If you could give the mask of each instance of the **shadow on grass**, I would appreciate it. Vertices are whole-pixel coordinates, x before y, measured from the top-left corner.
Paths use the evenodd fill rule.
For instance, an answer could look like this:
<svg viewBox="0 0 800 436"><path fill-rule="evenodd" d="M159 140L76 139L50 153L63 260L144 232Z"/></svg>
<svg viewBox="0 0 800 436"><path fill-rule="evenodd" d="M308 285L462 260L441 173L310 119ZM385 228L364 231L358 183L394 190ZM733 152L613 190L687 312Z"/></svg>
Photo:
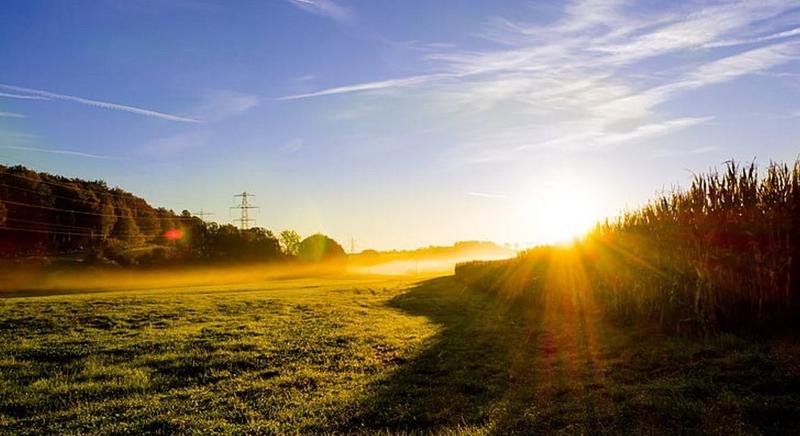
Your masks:
<svg viewBox="0 0 800 436"><path fill-rule="evenodd" d="M775 361L768 346L756 342L737 339L705 341L655 336L645 330L629 330L612 327L596 313L586 315L581 309L563 310L551 304L549 311L530 309L534 306L468 289L449 276L423 282L388 302L390 306L413 316L423 316L439 326L439 332L422 344L420 352L399 363L389 377L374 382L360 402L348 406L343 430L371 433L376 431L516 433L527 434L655 434L734 433L779 434L800 429L800 376L788 374ZM764 391L763 386L781 386Z"/></svg>
<svg viewBox="0 0 800 436"><path fill-rule="evenodd" d="M514 412L510 407L524 401L525 397L534 395L535 377L530 360L537 358L537 348L530 345L537 340L538 330L533 322L536 314L526 313L521 305L466 288L449 277L422 282L407 292L392 299L388 305L411 315L426 317L439 326L440 332L423 344L423 349L408 362L402 362L391 376L371 387L373 394L350 411L351 418L347 424L348 430L430 431L447 428L464 430L484 425L490 417Z"/></svg>

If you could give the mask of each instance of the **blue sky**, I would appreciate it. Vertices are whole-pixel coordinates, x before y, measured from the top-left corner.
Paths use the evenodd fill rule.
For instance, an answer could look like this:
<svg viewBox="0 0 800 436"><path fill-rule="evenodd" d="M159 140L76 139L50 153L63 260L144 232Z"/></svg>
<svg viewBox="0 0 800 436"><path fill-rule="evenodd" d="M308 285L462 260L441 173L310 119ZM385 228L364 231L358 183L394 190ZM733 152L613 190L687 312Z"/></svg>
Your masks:
<svg viewBox="0 0 800 436"><path fill-rule="evenodd" d="M303 234L323 231L344 242L354 237L358 248L402 248L472 239L527 243L552 241L649 198L731 158L761 162L793 160L800 152L800 1L684 2L596 0L558 1L269 0L241 2L218 0L73 1L9 0L0 15L0 161L71 176L104 179L164 207L214 212L213 220L229 223L233 194L247 189L261 208L257 224L277 231L291 227Z"/></svg>

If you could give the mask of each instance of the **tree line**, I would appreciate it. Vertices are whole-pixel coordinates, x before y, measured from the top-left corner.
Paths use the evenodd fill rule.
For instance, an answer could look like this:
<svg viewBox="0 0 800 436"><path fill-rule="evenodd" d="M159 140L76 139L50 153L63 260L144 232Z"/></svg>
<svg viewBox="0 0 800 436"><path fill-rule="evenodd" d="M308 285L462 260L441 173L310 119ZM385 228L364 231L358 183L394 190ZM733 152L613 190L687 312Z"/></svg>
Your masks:
<svg viewBox="0 0 800 436"><path fill-rule="evenodd" d="M295 231L286 230L277 235L267 229L258 227L242 230L232 225L206 222L185 210L178 214L166 208L154 208L143 199L118 188L111 188L103 181L90 181L38 172L19 166L8 167L0 165L0 257L15 258L74 255L88 262L130 265L157 265L191 263L224 263L290 260L320 261L343 257L345 253L338 243L324 235L315 235L302 239Z"/></svg>

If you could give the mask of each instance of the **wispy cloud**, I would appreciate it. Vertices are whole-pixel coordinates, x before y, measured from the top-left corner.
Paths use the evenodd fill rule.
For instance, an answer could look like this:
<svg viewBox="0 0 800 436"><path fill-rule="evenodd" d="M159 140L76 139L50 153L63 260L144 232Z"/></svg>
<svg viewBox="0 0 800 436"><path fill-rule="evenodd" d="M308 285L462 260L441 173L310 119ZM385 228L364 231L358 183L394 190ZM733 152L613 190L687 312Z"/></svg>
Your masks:
<svg viewBox="0 0 800 436"><path fill-rule="evenodd" d="M166 156L185 151L194 148L201 147L207 144L209 140L209 133L205 131L192 131L190 132L183 132L153 139L136 147L136 151L141 154L151 156Z"/></svg>
<svg viewBox="0 0 800 436"><path fill-rule="evenodd" d="M662 157L674 157L694 155L703 154L714 152L720 150L720 148L715 146L706 146L683 150L681 149L661 149L657 150L653 153L653 157L661 158Z"/></svg>
<svg viewBox="0 0 800 436"><path fill-rule="evenodd" d="M781 39L784 39L796 36L800 36L800 27L777 33L764 36L746 39L724 40L704 45L707 48L716 48L758 43Z"/></svg>
<svg viewBox="0 0 800 436"><path fill-rule="evenodd" d="M800 45L792 42L778 44L754 49L723 58L700 66L690 73L680 76L669 82L613 101L601 106L598 110L608 113L617 113L621 116L626 115L647 113L655 106L671 99L675 96L686 91L733 80L742 76L753 74L767 70L795 58L800 50Z"/></svg>
<svg viewBox="0 0 800 436"><path fill-rule="evenodd" d="M468 196L484 198L493 199L500 199L505 198L508 196L506 194L492 193L478 192L472 191L474 192L467 192L466 195Z"/></svg>
<svg viewBox="0 0 800 436"><path fill-rule="evenodd" d="M325 16L331 18L340 23L350 23L355 21L356 16L352 9L342 5L332 0L288 0L291 4L304 10L321 16Z"/></svg>
<svg viewBox="0 0 800 436"><path fill-rule="evenodd" d="M282 152L289 153L293 153L297 152L305 147L305 141L301 138L294 138L284 144L280 148Z"/></svg>
<svg viewBox="0 0 800 436"><path fill-rule="evenodd" d="M280 97L275 100L294 100L331 95L353 93L367 91L378 91L384 89L413 86L429 82L433 80L454 77L450 74L428 74L403 78L380 81L368 82L352 85L329 88L317 91Z"/></svg>
<svg viewBox="0 0 800 436"><path fill-rule="evenodd" d="M744 1L733 1L707 5L703 7L695 6L688 10L677 10L667 15L669 19L666 23L658 21L663 15L639 19L643 26L657 25L653 30L632 37L627 34L608 33L600 43L594 45L592 49L616 55L611 60L624 63L635 62L647 58L682 50L691 50L710 47L719 42L732 31L745 31L750 24L773 17L792 8L785 0L765 0L760 2ZM618 16L625 16L620 12Z"/></svg>
<svg viewBox="0 0 800 436"><path fill-rule="evenodd" d="M19 118L26 118L26 115L21 114L17 113L9 112L0 112L0 117Z"/></svg>
<svg viewBox="0 0 800 436"><path fill-rule="evenodd" d="M312 82L318 78L319 77L315 74L304 74L290 79L290 82L297 83L305 83Z"/></svg>
<svg viewBox="0 0 800 436"><path fill-rule="evenodd" d="M714 118L710 117L686 117L670 119L634 125L628 128L608 128L602 121L592 120L577 121L559 126L550 136L541 136L540 127L524 126L504 132L501 134L491 133L476 139L471 143L462 144L456 149L453 158L457 164L472 164L509 161L522 151L542 151L555 150L573 152L581 152L593 150L601 150L654 138L707 123ZM488 148L485 144L492 144Z"/></svg>
<svg viewBox="0 0 800 436"><path fill-rule="evenodd" d="M599 80L586 84L584 90L600 85L621 87L610 80L620 67L679 50L705 49L732 43L720 38L753 22L774 16L791 8L785 1L741 2L709 6L694 12L662 14L647 18L640 17L634 18L626 17L620 9L630 2L611 0L586 0L571 3L566 9L564 19L549 27L526 27L501 20L507 26L512 26L516 37L516 46L508 49L482 52L452 50L428 55L429 60L438 61L443 72L345 85L281 98L286 100L346 93L375 91L395 87L407 87L426 84L434 80L460 78L472 85L493 85L499 89L506 89L510 84L514 90L527 90L520 85L535 87L541 84L560 85L555 91L572 91L563 86L575 87L575 76L583 76L585 81L594 77ZM748 40L752 42L763 42L799 35L800 30L795 29L770 36ZM626 23L618 28L610 28L616 23ZM775 65L764 65L764 69Z"/></svg>
<svg viewBox="0 0 800 436"><path fill-rule="evenodd" d="M638 142L708 123L714 114L685 116L664 111L662 105L701 88L731 82L745 76L765 74L800 58L800 28L780 24L770 28L770 22L797 8L791 2L780 0L713 2L687 5L668 3L643 9L626 0L580 0L565 4L560 18L548 23L532 25L501 18L492 19L483 35L495 43L495 48L480 50L446 47L426 53L421 61L431 70L413 76L347 84L284 97L280 100L296 100L346 94L375 94L383 98L407 98L413 94L420 99L418 106L437 113L431 116L456 117L463 139L454 152L467 154L462 162L481 162L511 159L516 152L541 149L584 150Z"/></svg>
<svg viewBox="0 0 800 436"><path fill-rule="evenodd" d="M254 108L259 104L259 98L253 95L231 91L208 91L203 97L201 102L195 111L196 115L195 118L205 121L220 121L241 114Z"/></svg>
<svg viewBox="0 0 800 436"><path fill-rule="evenodd" d="M5 149L36 152L54 154L75 156L96 159L110 160L119 158L109 156L92 154L73 150L49 149L25 146L7 145L0 145L0 148Z"/></svg>
<svg viewBox="0 0 800 436"><path fill-rule="evenodd" d="M48 91L28 88L5 84L0 84L0 88L22 94L26 98L37 99L70 101L95 107L126 112L172 121L195 123L199 123L200 120L137 107L121 104L89 99L81 97L50 92Z"/></svg>
<svg viewBox="0 0 800 436"><path fill-rule="evenodd" d="M604 130L596 133L594 138L588 142L601 147L609 145L616 145L665 134L673 132L706 123L715 118L710 116L708 117L686 117L666 120L661 122L657 122L638 125L632 129L627 131L615 133L609 132Z"/></svg>

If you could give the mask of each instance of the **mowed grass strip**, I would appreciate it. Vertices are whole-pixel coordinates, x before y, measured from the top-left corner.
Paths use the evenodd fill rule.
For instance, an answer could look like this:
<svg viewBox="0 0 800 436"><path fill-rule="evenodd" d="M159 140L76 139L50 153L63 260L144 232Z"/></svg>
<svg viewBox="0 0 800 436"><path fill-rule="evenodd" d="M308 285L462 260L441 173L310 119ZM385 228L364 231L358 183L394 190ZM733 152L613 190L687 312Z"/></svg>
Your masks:
<svg viewBox="0 0 800 436"><path fill-rule="evenodd" d="M652 332L617 328L593 313L529 307L471 290L446 277L422 281L406 279L313 279L272 282L259 287L182 288L173 290L0 299L0 432L11 434L42 433L240 433L417 432L493 434L524 433L684 434L701 432L743 434L800 434L800 377L797 342L791 338L764 344L731 336L700 340L663 337Z"/></svg>

